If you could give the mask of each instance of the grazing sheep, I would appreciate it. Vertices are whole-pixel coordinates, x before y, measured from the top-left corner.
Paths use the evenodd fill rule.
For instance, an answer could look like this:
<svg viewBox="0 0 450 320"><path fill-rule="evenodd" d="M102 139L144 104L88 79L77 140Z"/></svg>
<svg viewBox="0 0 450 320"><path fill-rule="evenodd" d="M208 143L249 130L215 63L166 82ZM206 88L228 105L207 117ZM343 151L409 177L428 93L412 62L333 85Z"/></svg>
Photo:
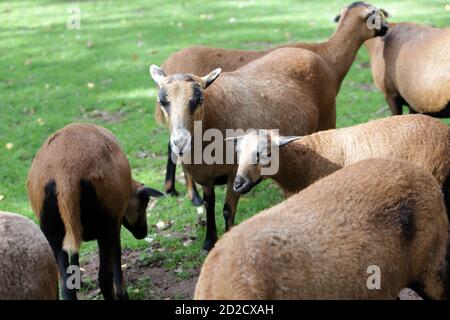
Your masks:
<svg viewBox="0 0 450 320"><path fill-rule="evenodd" d="M411 113L422 113L437 117L450 117L450 28L441 29L413 23L398 23L392 25L390 32L384 37L370 40L365 43L370 55L372 73L375 84L384 94L393 115L402 114L403 105L409 106Z"/></svg>
<svg viewBox="0 0 450 320"><path fill-rule="evenodd" d="M237 166L233 164L211 164L205 161L204 157L197 163L188 164L185 159L191 157L196 149L206 150L206 144L196 141L208 129L218 129L225 137L227 129L272 128L280 128L284 134L304 134L335 127L335 105L336 91L334 75L320 56L308 50L293 48L283 48L274 51L234 72L225 73L219 77L220 68L203 77L190 74L178 74L166 76L161 69L153 65L150 69L151 76L159 86L159 100L168 119L171 133L170 142L173 150L183 157L183 167L193 178L195 182L201 184L207 213L207 231L204 249L209 250L217 239L214 208L215 204L214 185L228 183L224 212L227 230L233 225L235 213L239 198L232 188ZM194 125L197 120L202 126L201 131L194 135ZM226 163L226 150L221 163ZM189 137L193 137L192 145Z"/></svg>
<svg viewBox="0 0 450 320"><path fill-rule="evenodd" d="M388 13L382 9L378 11L372 6L363 2L356 2L341 10L340 20L334 33L327 41L320 43L295 43L260 51L252 51L212 48L201 46L188 47L171 55L164 63L162 68L167 75L179 73L187 73L203 75L219 67L226 72L235 70L279 48L286 47L303 48L314 52L322 57L335 75L337 93L344 78L350 68L359 49L365 40L375 37L384 35L389 30L384 18ZM165 189L167 193L177 195L175 188L175 179L176 165L173 160L177 156L172 154L169 142ZM202 203L191 177L185 172L189 197L196 206ZM380 19L379 29L368 28L367 20L375 14L380 12L384 15ZM155 111L155 117L158 122L163 122L163 113L157 100Z"/></svg>
<svg viewBox="0 0 450 320"><path fill-rule="evenodd" d="M0 211L0 300L51 300L58 299L58 271L52 251L46 239L35 223L25 217L15 214Z"/></svg>
<svg viewBox="0 0 450 320"><path fill-rule="evenodd" d="M120 229L122 224L138 239L144 238L147 232L146 209L151 196L161 196L161 192L145 187L132 179L128 159L121 149L116 138L106 129L95 125L73 124L65 127L52 135L46 140L32 163L28 179L28 194L34 212L40 221L41 227L53 250L61 274L63 299L76 299L76 291L67 287L69 259L68 253L70 253L70 264L79 266L78 252L82 241L98 240L100 255L99 283L104 299L127 299L128 297L121 269Z"/></svg>
<svg viewBox="0 0 450 320"><path fill-rule="evenodd" d="M405 286L413 287L423 297L435 299L448 298L450 286L446 255L448 251L448 221L442 193L435 179L422 169L408 162L390 159L368 159L349 166L321 180L278 205L256 215L234 228L222 238L208 256L202 268L195 292L195 299L395 299Z"/></svg>
<svg viewBox="0 0 450 320"><path fill-rule="evenodd" d="M437 179L438 183L442 186L448 201L450 186L450 128L437 120L425 115L407 115L385 118L351 127L325 131L302 137L279 137L274 132L260 131L250 132L243 136L232 138L237 140L238 161L239 165L234 185L234 191L242 193L247 193L264 178L272 178L282 189L287 196L294 194L310 185L316 181L348 165L361 160L375 157L392 158L407 160L425 169ZM262 176L261 171L262 165L260 160L255 158L258 151L260 158L264 158L264 166L270 165L270 159L265 159L264 155L269 153L264 148L269 140L267 148L272 148L270 141L282 146L279 150L279 170L274 176Z"/></svg>

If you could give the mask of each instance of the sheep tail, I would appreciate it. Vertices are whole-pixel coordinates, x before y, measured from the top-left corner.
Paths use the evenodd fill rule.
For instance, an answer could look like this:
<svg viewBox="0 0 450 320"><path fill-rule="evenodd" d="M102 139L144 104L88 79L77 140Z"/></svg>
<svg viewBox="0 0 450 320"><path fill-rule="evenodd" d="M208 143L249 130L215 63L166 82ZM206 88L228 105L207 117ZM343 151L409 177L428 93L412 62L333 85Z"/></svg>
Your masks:
<svg viewBox="0 0 450 320"><path fill-rule="evenodd" d="M70 253L78 253L81 245L82 239L81 213L80 202L80 186L78 181L71 181L71 178L66 176L56 181L58 205L61 217L65 227L65 236L63 242L63 249Z"/></svg>

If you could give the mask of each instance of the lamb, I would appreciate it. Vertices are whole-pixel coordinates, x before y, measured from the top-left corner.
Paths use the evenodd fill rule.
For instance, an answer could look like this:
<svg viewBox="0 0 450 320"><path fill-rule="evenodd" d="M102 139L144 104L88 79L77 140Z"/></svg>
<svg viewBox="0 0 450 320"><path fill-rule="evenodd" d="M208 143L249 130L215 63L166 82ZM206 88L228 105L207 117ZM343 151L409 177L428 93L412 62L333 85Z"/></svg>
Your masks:
<svg viewBox="0 0 450 320"><path fill-rule="evenodd" d="M237 141L237 149L239 166L234 184L234 191L241 193L247 193L264 178L271 178L276 182L287 196L294 194L307 187L316 181L348 165L367 158L379 157L401 159L409 161L423 168L434 176L443 189L449 204L450 176L450 128L439 121L428 116L416 114L416 115L393 116L350 127L319 132L305 137L281 137L273 131L249 131L245 135L232 138ZM265 166L272 165L270 161L278 161L267 151L277 146L279 151L278 172L271 176L261 174L261 169Z"/></svg>
<svg viewBox="0 0 450 320"><path fill-rule="evenodd" d="M247 129L255 127L266 128L282 128L283 134L304 134L335 127L335 103L336 91L334 75L321 57L311 51L297 48L281 48L233 72L224 73L219 77L221 70L217 69L203 77L190 74L178 74L166 76L162 70L154 65L150 69L151 76L159 86L159 100L168 119L171 132L170 142L173 150L182 157L183 169L193 177L194 181L202 186L207 216L207 226L206 239L203 246L205 250L210 250L217 239L214 208L215 204L214 184L227 184L227 194L223 212L227 230L233 225L235 213L239 198L232 188L237 165L233 164L224 164L228 154L225 149L223 158L210 165L202 155L200 161L188 163L193 154L192 150L200 148L203 154L207 146L200 141L208 129L216 129L225 136L227 129ZM194 136L195 122L202 124L200 130ZM193 137L192 144L189 137Z"/></svg>
<svg viewBox="0 0 450 320"><path fill-rule="evenodd" d="M46 239L34 222L22 216L16 214L0 211L0 300L51 300L58 299L58 271L52 251Z"/></svg>
<svg viewBox="0 0 450 320"><path fill-rule="evenodd" d="M336 31L327 41L320 43L296 43L261 51L249 51L212 48L201 46L188 47L171 55L163 64L162 68L167 75L179 73L189 73L203 75L219 67L225 72L236 70L249 63L277 49L284 47L304 48L321 56L326 62L335 76L337 93L345 76L350 68L359 49L365 40L386 34L388 27L384 18L389 14L384 10L376 8L363 2L355 2L342 10ZM169 142L165 189L166 193L176 195L178 194L175 188L175 181L176 163L171 160L177 158L171 151ZM189 174L185 172L189 197L195 205L200 205L202 202ZM367 20L371 17L380 17L380 26L373 29L368 28ZM158 101L155 107L155 117L158 122L163 122L164 117Z"/></svg>
<svg viewBox="0 0 450 320"><path fill-rule="evenodd" d="M370 55L373 80L378 89L384 93L387 102L393 115L402 114L403 105L409 106L410 113L421 113L436 117L450 117L450 28L438 28L412 23L397 23L392 25L391 31L382 38L372 39L365 42Z"/></svg>
<svg viewBox="0 0 450 320"><path fill-rule="evenodd" d="M64 299L77 299L76 290L67 287L69 259L71 265L79 266L79 249L82 241L97 240L100 254L99 282L101 291L105 299L127 299L128 297L121 267L120 229L122 224L138 239L143 239L147 233L146 209L151 196L158 197L162 195L159 191L149 188L132 179L128 159L121 149L118 141L108 130L99 126L84 124L71 124L53 134L46 140L33 161L28 178L28 195L34 212L40 221L41 227L51 246L58 265L62 283L62 294Z"/></svg>
<svg viewBox="0 0 450 320"><path fill-rule="evenodd" d="M223 236L208 256L201 270L195 293L195 299L268 299L395 299L404 287L411 287L424 298L447 299L450 285L447 263L449 252L448 221L443 196L435 179L423 169L408 162L392 159L368 159L346 167L323 179L281 203L256 215L239 225Z"/></svg>

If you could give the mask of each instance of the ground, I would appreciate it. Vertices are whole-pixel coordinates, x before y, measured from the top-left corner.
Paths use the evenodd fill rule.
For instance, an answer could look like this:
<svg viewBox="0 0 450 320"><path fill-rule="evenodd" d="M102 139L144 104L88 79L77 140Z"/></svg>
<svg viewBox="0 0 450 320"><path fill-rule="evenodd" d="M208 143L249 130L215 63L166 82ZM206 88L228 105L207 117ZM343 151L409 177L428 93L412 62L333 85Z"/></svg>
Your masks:
<svg viewBox="0 0 450 320"><path fill-rule="evenodd" d="M193 44L246 49L261 49L283 43L300 41L313 42L325 40L334 30L333 17L351 0L319 1L276 0L258 1L171 1L163 0L141 1L1 1L0 6L0 58L0 210L13 211L34 219L27 197L25 181L31 161L42 143L49 134L72 122L89 122L105 126L117 136L129 158L135 178L162 190L165 169L167 130L155 123L153 116L156 91L148 73L149 66L154 63L160 65L170 53ZM151 205L149 216L150 231L146 241L136 241L126 230L122 231L123 263L131 298L191 298L196 277L204 257L201 253L201 244L205 234L204 213L191 205L186 196L182 176L177 176L180 197L161 199ZM372 82L367 52L362 48L343 84L337 102L337 127L347 126L390 115L385 101ZM391 21L413 21L443 26L450 25L450 11L446 10L447 1L433 0L402 1L386 0L373 2L392 13ZM279 190L268 181L240 200L237 223L282 200ZM83 298L99 299L96 282L96 243L85 243L82 248L82 262L84 272ZM224 228L221 210L223 205L224 189L218 187L217 220L220 233ZM81 18L80 30L67 28L76 13L80 8Z"/></svg>

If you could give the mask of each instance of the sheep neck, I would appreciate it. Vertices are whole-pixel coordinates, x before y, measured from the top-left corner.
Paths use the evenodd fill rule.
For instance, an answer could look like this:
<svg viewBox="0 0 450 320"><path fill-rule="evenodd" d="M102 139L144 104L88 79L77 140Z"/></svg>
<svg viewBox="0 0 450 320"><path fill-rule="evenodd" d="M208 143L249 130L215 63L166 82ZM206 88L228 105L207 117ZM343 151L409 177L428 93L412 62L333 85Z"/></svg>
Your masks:
<svg viewBox="0 0 450 320"><path fill-rule="evenodd" d="M315 135L306 137L299 141L288 144L280 149L279 172L272 177L282 189L287 197L298 192L312 184L321 178L330 174L342 168L338 161L331 156L327 155L321 146L322 144Z"/></svg>
<svg viewBox="0 0 450 320"><path fill-rule="evenodd" d="M327 41L316 44L304 44L302 43L295 46L313 51L322 57L336 76L336 83L339 91L342 82L353 62L359 49L363 43L363 39L354 35L358 33L353 25L347 25L344 20L337 28L333 35Z"/></svg>

